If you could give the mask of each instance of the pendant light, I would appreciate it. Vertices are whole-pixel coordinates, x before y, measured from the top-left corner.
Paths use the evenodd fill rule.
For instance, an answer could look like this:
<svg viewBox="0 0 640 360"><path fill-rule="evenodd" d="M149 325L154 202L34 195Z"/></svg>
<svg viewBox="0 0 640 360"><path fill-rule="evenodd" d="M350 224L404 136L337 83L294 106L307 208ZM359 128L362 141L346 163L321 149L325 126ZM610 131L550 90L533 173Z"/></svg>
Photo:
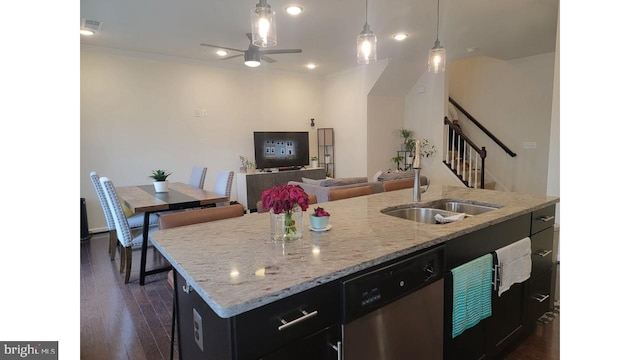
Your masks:
<svg viewBox="0 0 640 360"><path fill-rule="evenodd" d="M357 64L368 64L372 62L377 62L377 57L376 46L377 40L376 36L371 30L368 23L368 0L365 0L365 23L363 27L363 31L358 35L357 40Z"/></svg>
<svg viewBox="0 0 640 360"><path fill-rule="evenodd" d="M271 10L271 5L267 4L267 0L259 0L259 2L251 12L252 40L252 44L259 47L272 47L277 45L276 27L275 18L275 11Z"/></svg>
<svg viewBox="0 0 640 360"><path fill-rule="evenodd" d="M438 73L445 71L446 59L446 50L440 45L439 38L439 0L438 0L437 19L437 32L436 41L434 47L429 51L428 62L428 72Z"/></svg>

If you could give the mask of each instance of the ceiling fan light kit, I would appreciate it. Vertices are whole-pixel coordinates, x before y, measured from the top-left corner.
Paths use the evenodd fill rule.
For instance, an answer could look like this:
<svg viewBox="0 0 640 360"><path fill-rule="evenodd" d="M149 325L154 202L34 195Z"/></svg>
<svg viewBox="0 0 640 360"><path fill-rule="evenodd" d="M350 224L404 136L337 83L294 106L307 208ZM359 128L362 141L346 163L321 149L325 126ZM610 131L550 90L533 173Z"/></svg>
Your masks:
<svg viewBox="0 0 640 360"><path fill-rule="evenodd" d="M301 53L302 49L262 49L252 43L252 33L245 33L250 42L248 49L244 50L213 44L201 43L201 46L232 51L239 52L240 54L225 57L220 60L232 59L243 56L245 65L249 67L255 67L260 66L262 60L263 60L269 63L273 63L277 60L265 55L275 54Z"/></svg>
<svg viewBox="0 0 640 360"><path fill-rule="evenodd" d="M362 32L358 35L357 40L357 64L367 64L377 61L377 51L376 47L377 43L377 39L376 35L372 32L368 23L368 0L365 0L365 23Z"/></svg>
<svg viewBox="0 0 640 360"><path fill-rule="evenodd" d="M433 48L429 51L428 62L428 72L437 73L445 71L446 61L446 51L441 45L439 41L439 0L438 0L437 15L437 34L435 43Z"/></svg>
<svg viewBox="0 0 640 360"><path fill-rule="evenodd" d="M267 0L259 0L259 2L251 12L252 44L259 47L272 47L277 45L276 23L275 18L275 13L267 2Z"/></svg>

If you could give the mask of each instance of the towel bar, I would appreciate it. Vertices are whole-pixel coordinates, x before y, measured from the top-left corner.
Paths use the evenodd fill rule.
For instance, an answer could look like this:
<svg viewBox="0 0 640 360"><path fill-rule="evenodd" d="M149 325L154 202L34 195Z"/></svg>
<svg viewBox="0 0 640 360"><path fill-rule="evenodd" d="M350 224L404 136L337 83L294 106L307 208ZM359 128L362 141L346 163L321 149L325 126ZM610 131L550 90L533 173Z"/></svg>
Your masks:
<svg viewBox="0 0 640 360"><path fill-rule="evenodd" d="M494 290L498 291L498 287L501 281L502 267L503 267L502 264L498 264L493 266L493 271L495 275L494 278L495 279L492 283Z"/></svg>

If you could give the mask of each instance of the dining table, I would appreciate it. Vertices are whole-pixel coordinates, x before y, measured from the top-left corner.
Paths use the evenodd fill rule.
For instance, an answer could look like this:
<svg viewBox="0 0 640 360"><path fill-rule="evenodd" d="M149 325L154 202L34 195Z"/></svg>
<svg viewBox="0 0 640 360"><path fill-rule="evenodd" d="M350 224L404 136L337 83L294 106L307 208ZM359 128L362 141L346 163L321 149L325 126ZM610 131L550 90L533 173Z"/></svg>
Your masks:
<svg viewBox="0 0 640 360"><path fill-rule="evenodd" d="M150 270L146 270L146 262L149 233L149 218L152 213L160 213L162 212L213 206L221 202L228 202L229 198L225 195L206 190L180 182L170 182L168 188L168 192L156 192L153 185L124 186L116 187L116 191L121 199L131 210L134 214L144 213L143 232L143 239L141 253L140 276L140 285L144 286L146 276L161 272L170 270L171 266L164 267Z"/></svg>

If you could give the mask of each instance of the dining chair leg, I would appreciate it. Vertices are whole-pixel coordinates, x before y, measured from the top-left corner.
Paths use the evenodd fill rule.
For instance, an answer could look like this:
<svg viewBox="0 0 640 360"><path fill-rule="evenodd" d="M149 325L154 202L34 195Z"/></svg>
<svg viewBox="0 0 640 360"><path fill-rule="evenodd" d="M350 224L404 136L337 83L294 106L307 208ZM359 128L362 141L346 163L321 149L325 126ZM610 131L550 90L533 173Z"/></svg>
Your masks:
<svg viewBox="0 0 640 360"><path fill-rule="evenodd" d="M129 281L131 271L132 255L132 247L131 246L124 248L124 250L125 256L124 254L125 261L125 283L126 285Z"/></svg>
<svg viewBox="0 0 640 360"><path fill-rule="evenodd" d="M125 262L125 254L124 249L118 242L117 247L120 254L120 267L119 272L122 273L124 272Z"/></svg>
<svg viewBox="0 0 640 360"><path fill-rule="evenodd" d="M110 230L109 233L109 248L110 260L114 262L115 257L117 238L116 230Z"/></svg>

